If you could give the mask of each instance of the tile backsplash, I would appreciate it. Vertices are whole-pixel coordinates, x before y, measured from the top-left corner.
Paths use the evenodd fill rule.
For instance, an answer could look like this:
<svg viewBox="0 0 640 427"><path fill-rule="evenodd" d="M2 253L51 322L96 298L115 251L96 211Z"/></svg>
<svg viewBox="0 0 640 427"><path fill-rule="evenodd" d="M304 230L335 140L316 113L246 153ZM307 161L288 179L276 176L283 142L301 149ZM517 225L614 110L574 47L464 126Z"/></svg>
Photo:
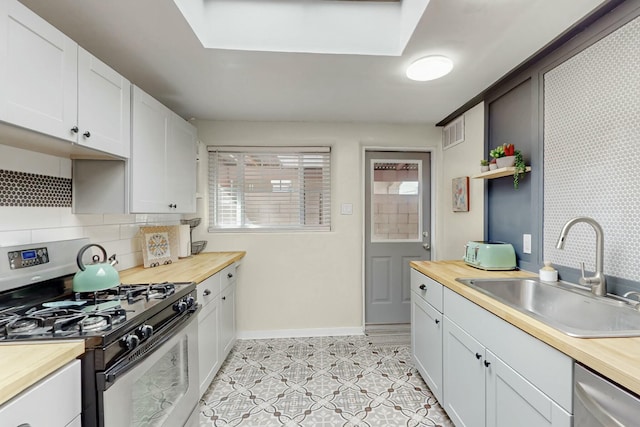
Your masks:
<svg viewBox="0 0 640 427"><path fill-rule="evenodd" d="M640 67L640 18L636 18L545 74L544 79L544 258L560 265L579 269L579 262L585 262L587 270L593 271L595 262L595 232L588 226L580 223L569 232L564 250L555 249L555 245L562 227L570 218L577 216L590 216L597 220L604 229L604 274L640 283L640 264L638 260L638 249L640 242L640 170L637 166L640 161Z"/></svg>
<svg viewBox="0 0 640 427"><path fill-rule="evenodd" d="M0 203L0 246L6 246L87 237L93 243L102 244L109 255L115 253L119 262L116 268L120 270L142 264L141 239L139 235L139 226L154 225L167 225L180 224L181 214L85 214L77 215L72 213L70 200L61 206L56 200L56 206L51 206L44 203L19 204ZM14 187L15 181L44 180L69 183L70 190L72 160L37 153L8 146L0 145L0 188ZM39 197L32 195L34 199Z"/></svg>

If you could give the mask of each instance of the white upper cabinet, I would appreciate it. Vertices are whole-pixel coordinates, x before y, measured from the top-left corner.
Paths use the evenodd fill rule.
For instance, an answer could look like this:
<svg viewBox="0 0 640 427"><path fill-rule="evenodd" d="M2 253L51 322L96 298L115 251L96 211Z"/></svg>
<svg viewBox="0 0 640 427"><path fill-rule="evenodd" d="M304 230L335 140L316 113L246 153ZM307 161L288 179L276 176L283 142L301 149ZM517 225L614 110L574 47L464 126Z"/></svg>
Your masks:
<svg viewBox="0 0 640 427"><path fill-rule="evenodd" d="M130 211L136 213L195 213L196 169L196 129L145 92L135 86L133 87L132 136L130 169L131 179L130 188L131 192Z"/></svg>
<svg viewBox="0 0 640 427"><path fill-rule="evenodd" d="M123 158L129 157L130 139L130 83L116 72L80 47L72 40L16 0L0 0L0 120L15 125Z"/></svg>
<svg viewBox="0 0 640 427"><path fill-rule="evenodd" d="M175 205L174 210L187 213L196 212L197 151L197 136L196 129L189 123L174 113L172 113L169 122L169 137L167 147L167 175L171 177L166 183L170 201Z"/></svg>
<svg viewBox="0 0 640 427"><path fill-rule="evenodd" d="M78 47L78 144L126 158L130 156L131 92L130 82L107 65L92 55L81 47Z"/></svg>
<svg viewBox="0 0 640 427"><path fill-rule="evenodd" d="M76 141L77 136L72 130L77 120L77 56L78 50L75 42L20 3L14 0L0 0L0 120L46 134L70 141Z"/></svg>

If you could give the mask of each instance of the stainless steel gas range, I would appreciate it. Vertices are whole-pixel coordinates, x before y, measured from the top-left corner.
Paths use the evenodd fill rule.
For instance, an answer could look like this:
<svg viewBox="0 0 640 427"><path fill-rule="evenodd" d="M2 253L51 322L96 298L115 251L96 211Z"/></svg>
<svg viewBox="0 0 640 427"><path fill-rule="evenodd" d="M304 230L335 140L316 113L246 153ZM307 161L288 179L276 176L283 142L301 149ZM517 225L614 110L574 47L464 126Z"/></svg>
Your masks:
<svg viewBox="0 0 640 427"><path fill-rule="evenodd" d="M86 238L0 248L0 342L77 339L84 339L86 351L82 358L82 423L83 427L162 426L194 425L196 408L199 396L198 379L196 301L195 283L164 283L124 285L94 293L74 293L72 287L73 274L77 270L76 254L88 242Z"/></svg>

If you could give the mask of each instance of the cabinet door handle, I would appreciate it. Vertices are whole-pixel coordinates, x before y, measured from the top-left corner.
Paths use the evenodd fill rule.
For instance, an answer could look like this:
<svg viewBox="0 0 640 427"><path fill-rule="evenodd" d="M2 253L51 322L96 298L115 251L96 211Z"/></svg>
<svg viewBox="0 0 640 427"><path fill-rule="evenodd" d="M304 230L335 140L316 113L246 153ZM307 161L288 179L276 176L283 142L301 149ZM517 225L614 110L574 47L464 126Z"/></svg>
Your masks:
<svg viewBox="0 0 640 427"><path fill-rule="evenodd" d="M435 319L435 323L438 324L440 323L440 320L439 319Z"/></svg>
<svg viewBox="0 0 640 427"><path fill-rule="evenodd" d="M482 356L481 354L477 353L476 352L475 357L479 360L480 360Z"/></svg>
<svg viewBox="0 0 640 427"><path fill-rule="evenodd" d="M72 133L78 133L79 129L77 126L75 126L70 129Z"/></svg>
<svg viewBox="0 0 640 427"><path fill-rule="evenodd" d="M27 423L24 423L17 426L18 427L31 427L31 424Z"/></svg>
<svg viewBox="0 0 640 427"><path fill-rule="evenodd" d="M484 363L483 361L485 367L489 367L491 363L485 360Z"/></svg>
<svg viewBox="0 0 640 427"><path fill-rule="evenodd" d="M425 284L421 284L419 287L419 289L424 291L425 289L426 291L426 286Z"/></svg>
<svg viewBox="0 0 640 427"><path fill-rule="evenodd" d="M87 132L83 133L83 135L85 138L89 138L91 135L89 131L85 131Z"/></svg>
<svg viewBox="0 0 640 427"><path fill-rule="evenodd" d="M205 289L203 293L204 296L207 296L211 294L211 291L209 289Z"/></svg>

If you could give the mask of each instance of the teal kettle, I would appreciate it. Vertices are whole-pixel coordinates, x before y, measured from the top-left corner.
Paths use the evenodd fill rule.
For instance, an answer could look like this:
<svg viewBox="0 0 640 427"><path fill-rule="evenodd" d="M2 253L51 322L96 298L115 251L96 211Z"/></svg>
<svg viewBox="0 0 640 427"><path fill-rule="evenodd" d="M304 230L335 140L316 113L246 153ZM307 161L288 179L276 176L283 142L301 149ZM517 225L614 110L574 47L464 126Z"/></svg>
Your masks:
<svg viewBox="0 0 640 427"><path fill-rule="evenodd" d="M115 287L120 285L119 272L113 267L117 262L114 255L108 259L112 262L108 262L106 251L103 247L97 244L89 244L82 247L77 254L77 264L80 270L73 276L73 292L95 292L104 290ZM100 255L92 255L93 264L85 265L82 260L84 254L90 247L96 247L100 249L102 253L102 261L100 261Z"/></svg>

